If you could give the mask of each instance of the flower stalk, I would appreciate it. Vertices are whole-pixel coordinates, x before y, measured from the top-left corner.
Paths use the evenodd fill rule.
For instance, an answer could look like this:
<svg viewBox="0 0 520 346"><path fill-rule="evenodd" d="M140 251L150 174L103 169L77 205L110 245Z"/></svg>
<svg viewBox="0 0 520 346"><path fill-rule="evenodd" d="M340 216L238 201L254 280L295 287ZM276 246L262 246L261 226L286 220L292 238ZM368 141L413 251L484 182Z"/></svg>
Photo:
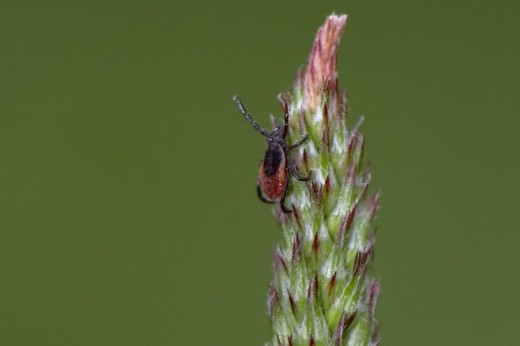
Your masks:
<svg viewBox="0 0 520 346"><path fill-rule="evenodd" d="M346 15L330 15L319 29L306 68L298 73L293 89L280 95L279 100L283 109L290 113L288 143L294 143L304 135L309 137L305 144L293 151L289 158L303 175L310 171L311 179L307 182L291 181L286 196L286 205L294 211L286 214L277 205L275 214L282 231L282 239L274 253L274 277L268 291L268 309L273 330L271 345L376 345L378 341L377 325L373 315L380 288L379 282L370 274L369 268L374 252L375 235L373 222L378 205L379 196L377 192L369 194L370 170L363 162L364 137L360 131L361 119L350 131L346 125L347 100L345 93L339 91L336 65L337 50L346 22Z"/></svg>

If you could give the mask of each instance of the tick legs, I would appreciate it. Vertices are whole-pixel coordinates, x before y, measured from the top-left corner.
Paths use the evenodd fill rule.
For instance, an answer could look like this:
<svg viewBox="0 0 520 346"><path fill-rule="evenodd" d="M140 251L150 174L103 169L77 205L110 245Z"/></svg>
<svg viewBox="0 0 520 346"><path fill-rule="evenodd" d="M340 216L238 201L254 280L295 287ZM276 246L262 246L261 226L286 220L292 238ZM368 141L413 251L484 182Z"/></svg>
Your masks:
<svg viewBox="0 0 520 346"><path fill-rule="evenodd" d="M293 163L289 163L288 165L288 169L291 175L295 177L297 180L302 181L309 181L311 176L311 175L310 171L307 175L308 176L303 177L300 175L299 174L296 170Z"/></svg>
<svg viewBox="0 0 520 346"><path fill-rule="evenodd" d="M307 137L309 136L305 135L299 141L294 144L288 146L287 149L289 151L300 146L301 145L309 138Z"/></svg>
<svg viewBox="0 0 520 346"><path fill-rule="evenodd" d="M305 177L300 176L295 167L293 163L288 162L288 170L290 174L300 181L306 181L310 180L310 173ZM308 139L308 135L304 135L299 141L293 144L286 147L287 152L300 146Z"/></svg>
<svg viewBox="0 0 520 346"><path fill-rule="evenodd" d="M281 198L280 202L280 206L283 212L287 214L290 213L292 213L292 209L287 209L285 206L285 199L288 186L288 180L287 180L284 187L283 192L282 198Z"/></svg>
<svg viewBox="0 0 520 346"><path fill-rule="evenodd" d="M290 213L292 213L292 209L287 209L285 206L285 199L286 195L285 194L285 190L282 198L280 201L280 206L283 212L287 214Z"/></svg>
<svg viewBox="0 0 520 346"><path fill-rule="evenodd" d="M279 203L281 208L284 213L291 213L292 211L291 209L287 209L285 206L285 200L287 185L286 185L284 189L282 197ZM275 201L269 200L264 197L262 193L261 188L259 184L257 184L257 194L259 199L264 202L269 204L273 204L277 202L278 201Z"/></svg>
<svg viewBox="0 0 520 346"><path fill-rule="evenodd" d="M236 104L240 112L253 127L259 132L263 135L268 138L270 138L270 136L269 132L261 128L260 126L252 117L247 111L242 103L237 95L233 96L233 100Z"/></svg>

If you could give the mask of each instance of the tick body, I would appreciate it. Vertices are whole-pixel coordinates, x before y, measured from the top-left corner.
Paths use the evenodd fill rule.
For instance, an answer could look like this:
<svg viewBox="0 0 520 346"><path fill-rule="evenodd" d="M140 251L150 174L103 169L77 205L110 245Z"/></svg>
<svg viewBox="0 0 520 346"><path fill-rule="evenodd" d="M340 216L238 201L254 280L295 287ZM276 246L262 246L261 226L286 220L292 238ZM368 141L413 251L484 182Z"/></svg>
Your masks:
<svg viewBox="0 0 520 346"><path fill-rule="evenodd" d="M274 203L279 202L283 212L288 213L293 211L285 207L285 197L290 177L293 176L298 180L305 181L309 180L309 176L301 177L296 171L295 167L288 159L288 154L291 150L300 146L308 139L306 135L296 143L292 145L287 145L285 139L288 133L288 127L289 114L286 112L283 124L277 125L270 131L265 130L258 125L247 111L237 96L232 97L240 112L252 126L266 138L268 146L263 159L260 163L257 190L259 198L266 203Z"/></svg>
<svg viewBox="0 0 520 346"><path fill-rule="evenodd" d="M261 193L264 198L272 201L276 201L280 199L284 196L285 191L288 181L287 167L285 153L281 145L272 143L268 145L263 161L260 162L258 185Z"/></svg>

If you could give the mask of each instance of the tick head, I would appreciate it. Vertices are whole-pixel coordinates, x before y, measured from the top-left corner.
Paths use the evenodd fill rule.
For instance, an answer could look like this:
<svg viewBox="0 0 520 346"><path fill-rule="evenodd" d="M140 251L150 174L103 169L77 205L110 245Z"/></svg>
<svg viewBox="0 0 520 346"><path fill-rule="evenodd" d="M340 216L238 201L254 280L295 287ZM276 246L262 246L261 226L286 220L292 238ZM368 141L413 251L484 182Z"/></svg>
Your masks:
<svg viewBox="0 0 520 346"><path fill-rule="evenodd" d="M285 141L286 132L285 134L285 126L283 125L278 125L273 128L273 130L269 132L269 136L267 138L268 143L278 144L282 145Z"/></svg>

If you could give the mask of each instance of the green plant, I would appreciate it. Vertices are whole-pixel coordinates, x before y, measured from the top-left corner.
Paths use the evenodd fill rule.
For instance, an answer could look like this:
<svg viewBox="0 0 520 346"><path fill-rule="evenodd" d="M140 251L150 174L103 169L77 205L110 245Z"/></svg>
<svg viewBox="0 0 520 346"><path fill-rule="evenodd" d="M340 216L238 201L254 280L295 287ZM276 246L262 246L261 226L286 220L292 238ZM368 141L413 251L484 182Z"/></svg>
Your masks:
<svg viewBox="0 0 520 346"><path fill-rule="evenodd" d="M364 137L359 130L363 118L350 131L346 126L347 99L344 92L339 92L336 65L337 48L346 23L346 16L330 15L318 32L306 68L298 73L293 90L280 95L281 104L287 104L290 116L289 143L293 143L308 134L309 140L293 152L290 158L302 173L311 172L311 180L305 183L295 181L290 183L286 199L287 206L293 209L293 213L284 213L277 205L276 216L282 230L282 239L274 252L274 278L268 293L268 307L273 329L272 345L373 345L378 343L377 326L374 317L374 311L380 288L379 283L370 274L368 268L373 256L375 239L373 221L378 205L379 193L368 194L367 190L370 179L370 169L363 164L363 149Z"/></svg>

